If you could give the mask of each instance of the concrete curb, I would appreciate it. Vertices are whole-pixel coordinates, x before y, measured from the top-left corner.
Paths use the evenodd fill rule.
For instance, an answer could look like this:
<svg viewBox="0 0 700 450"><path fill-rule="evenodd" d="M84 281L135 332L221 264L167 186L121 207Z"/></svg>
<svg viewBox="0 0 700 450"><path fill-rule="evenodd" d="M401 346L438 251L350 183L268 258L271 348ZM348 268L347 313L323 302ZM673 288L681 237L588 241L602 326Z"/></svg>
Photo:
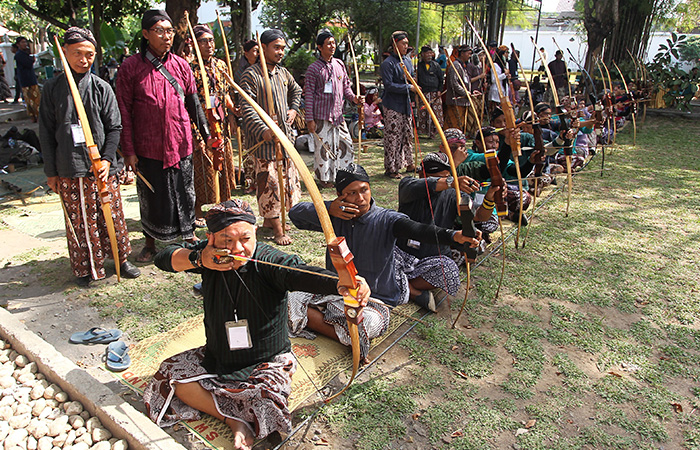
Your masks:
<svg viewBox="0 0 700 450"><path fill-rule="evenodd" d="M51 345L29 330L25 325L21 323L7 310L0 308L0 337L10 343L16 351L37 363L40 372L51 382L56 384L69 395L71 400L80 401L88 412L99 419L102 423L115 437L127 440L130 450L186 450L183 446L170 437L167 433L93 377L61 354Z"/></svg>

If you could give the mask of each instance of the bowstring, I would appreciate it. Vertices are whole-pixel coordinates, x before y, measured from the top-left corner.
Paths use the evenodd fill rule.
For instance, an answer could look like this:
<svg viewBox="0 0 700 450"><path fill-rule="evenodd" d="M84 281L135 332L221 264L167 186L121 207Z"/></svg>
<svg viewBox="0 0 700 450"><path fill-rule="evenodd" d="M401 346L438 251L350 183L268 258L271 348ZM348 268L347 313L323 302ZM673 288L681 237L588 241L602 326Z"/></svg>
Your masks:
<svg viewBox="0 0 700 450"><path fill-rule="evenodd" d="M416 147L416 157L414 163L416 170L414 176L418 174L417 170L418 154L422 156L422 152L419 141L417 126L410 95L410 90L407 90L407 94L409 103L410 116L413 124ZM438 239L437 229L435 228L434 233L438 254L443 282L444 286L447 287L447 280L445 268ZM427 177L424 177L431 218L431 225L436 227L434 210L430 193ZM408 86L409 82L404 71L401 72L404 74L404 81ZM398 55L401 66L404 65L402 55ZM448 296L448 304L451 310L451 302ZM420 96L416 95L416 105ZM428 112L429 119L432 123L432 118ZM425 109L429 107L426 103ZM438 124L435 125L437 131ZM457 179L455 182L459 186ZM409 298L410 296L410 287L409 289ZM424 171L422 175L426 175Z"/></svg>

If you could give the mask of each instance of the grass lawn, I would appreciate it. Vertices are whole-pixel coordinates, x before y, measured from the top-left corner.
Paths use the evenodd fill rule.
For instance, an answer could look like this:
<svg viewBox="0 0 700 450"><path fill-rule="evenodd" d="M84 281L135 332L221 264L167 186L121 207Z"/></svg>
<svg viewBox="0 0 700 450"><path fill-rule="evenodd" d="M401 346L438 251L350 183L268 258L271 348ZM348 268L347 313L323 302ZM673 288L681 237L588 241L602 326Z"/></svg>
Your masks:
<svg viewBox="0 0 700 450"><path fill-rule="evenodd" d="M472 272L475 285L456 330L444 313L428 318L429 326L419 325L392 351L406 359L395 371L369 370L369 380L352 385L350 391L325 408L317 421L332 432L333 448L381 449L388 448L492 449L677 448L700 449L700 235L700 156L697 149L700 124L687 120L651 118L639 126L636 147L631 146L631 126L620 134L616 147L607 150L605 176L600 177L600 157L576 178L569 216L565 217L566 191L539 210L524 249L514 250L511 240L506 247L505 277L499 298L493 299L502 266L500 258L492 256ZM186 274L166 274L147 266L142 277L129 283L106 284L88 291L69 294L87 297L102 313L116 319L120 328L138 340L168 329L201 311L201 301L191 293L197 276ZM372 146L360 161L371 175L374 198L380 206L396 208L398 181L383 177L382 147ZM323 234L292 230L293 245L286 249L314 264L323 264ZM129 224L135 250L142 245L138 224ZM421 140L422 154L436 149L437 141ZM454 317L462 299L452 302ZM334 199L334 193L326 188L324 197ZM259 230L259 240L272 236Z"/></svg>

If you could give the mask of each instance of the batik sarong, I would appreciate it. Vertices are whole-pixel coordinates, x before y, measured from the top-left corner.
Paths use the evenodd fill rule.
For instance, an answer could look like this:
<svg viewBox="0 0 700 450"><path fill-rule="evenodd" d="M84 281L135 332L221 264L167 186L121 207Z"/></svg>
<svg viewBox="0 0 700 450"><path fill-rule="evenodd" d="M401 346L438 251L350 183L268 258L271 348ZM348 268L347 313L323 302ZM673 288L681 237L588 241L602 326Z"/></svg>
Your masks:
<svg viewBox="0 0 700 450"><path fill-rule="evenodd" d="M67 218L64 213L69 254L72 269L75 276L81 278L89 276L95 280L105 278L104 260L113 257L110 241L105 220L101 207L97 185L93 176L72 178L59 177L59 193L67 213ZM123 212L118 180L116 175L111 175L105 185L110 195L110 205L116 236L119 258L114 264L122 264L131 252L131 248L126 224Z"/></svg>
<svg viewBox="0 0 700 450"><path fill-rule="evenodd" d="M196 132L193 144L193 155L194 185L196 197L195 204L198 208L206 204L212 204L225 201L231 199L231 193L235 188L235 176L234 153L230 140L225 137L223 147L223 159L222 170L218 172L214 170L214 151L207 145L206 141L201 140ZM215 177L218 177L219 183L219 199L216 198Z"/></svg>
<svg viewBox="0 0 700 450"><path fill-rule="evenodd" d="M26 87L22 87L22 91L23 97L25 101L27 112L30 116L35 122L38 120L39 112L40 100L41 96L39 86L37 85Z"/></svg>
<svg viewBox="0 0 700 450"><path fill-rule="evenodd" d="M352 139L350 135L345 120L338 125L334 125L332 122L323 120L316 120L316 136L312 133L308 141L310 151L314 153L314 172L317 179L323 182L334 182L337 170L348 166L354 159L354 151Z"/></svg>
<svg viewBox="0 0 700 450"><path fill-rule="evenodd" d="M314 294L298 291L288 293L288 302L289 332L290 337L303 337L309 339L315 339L315 334L311 331L306 329L308 322L308 307L315 307L321 310L324 316L324 322L333 326L336 334L343 345L351 346L351 340L344 311L344 302L342 296ZM363 320L358 326L360 341L360 355L362 359L368 356L371 340L381 335L387 330L390 319L390 312L389 307L378 303L370 302L363 309Z"/></svg>
<svg viewBox="0 0 700 450"><path fill-rule="evenodd" d="M420 102L418 102L418 130L420 134L426 135L430 138L432 138L437 134L437 130L427 108ZM428 92L424 94L435 114L442 128L444 123L443 116L443 107L440 92Z"/></svg>
<svg viewBox="0 0 700 450"><path fill-rule="evenodd" d="M270 219L279 218L281 213L281 203L279 193L279 187L277 167L277 162L273 160L267 160L255 158L256 190L260 215L266 219ZM299 201L301 197L301 189L299 177L296 167L290 159L284 159L284 180L285 208L287 211Z"/></svg>
<svg viewBox="0 0 700 450"><path fill-rule="evenodd" d="M205 346L181 352L165 360L145 390L143 398L148 415L158 426L165 427L173 425L180 420L197 420L201 418L201 412L185 404L175 394L174 384L196 382L211 394L218 410L224 417L240 421L249 427L254 436L260 440L276 430L287 433L291 431L291 416L288 407L288 400L291 390L291 379L296 370L296 363L292 353L285 353L275 356L271 362L262 363L256 367L245 381L235 381L207 373L202 364L205 352Z"/></svg>
<svg viewBox="0 0 700 450"><path fill-rule="evenodd" d="M413 144L413 131L411 123L411 117L387 108L385 110L385 123L383 143L384 143L384 159L385 173L397 173L403 168L414 165Z"/></svg>

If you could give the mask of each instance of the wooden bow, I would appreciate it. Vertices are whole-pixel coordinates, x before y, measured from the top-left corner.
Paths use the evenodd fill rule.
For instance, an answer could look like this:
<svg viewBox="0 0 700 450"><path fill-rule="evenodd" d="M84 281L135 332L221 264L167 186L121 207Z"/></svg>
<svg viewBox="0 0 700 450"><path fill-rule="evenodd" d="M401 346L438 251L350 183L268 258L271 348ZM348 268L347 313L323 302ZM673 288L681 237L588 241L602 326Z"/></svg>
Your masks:
<svg viewBox="0 0 700 450"><path fill-rule="evenodd" d="M515 247L517 248L519 244L520 231L522 226L523 204L523 185L519 158L521 154L520 136L516 121L515 114L513 106L508 98L504 93L500 81L496 75L496 70L495 65L485 44L478 31L469 20L465 18L478 40L484 51L494 76L500 99L500 104L506 120L506 125L507 133L511 133L515 130L515 142L511 142L510 145L512 152L512 157L515 164L518 179L519 195L518 226L515 241Z"/></svg>
<svg viewBox="0 0 700 450"><path fill-rule="evenodd" d="M450 67L449 68L453 70L457 76L458 79L464 91L467 92L469 91L463 78L459 73L454 65L454 63L450 57L447 53L447 51L443 46L443 52ZM464 123L463 131L466 135L467 131L467 127L469 108L465 108ZM478 115L477 118L478 120Z"/></svg>
<svg viewBox="0 0 700 450"><path fill-rule="evenodd" d="M541 126L536 121L536 114L534 110L534 102L529 83L525 75L524 79L528 95L528 99L531 113L531 118L533 129L533 135L535 139L535 152L544 152L544 144L542 138ZM532 213L528 223L526 233L523 239L521 247L524 248L535 213L538 190L538 183L543 167L543 163L537 163L535 166L535 172L534 191L532 207ZM524 72L524 68L516 52L515 46L511 42L511 50L520 68Z"/></svg>
<svg viewBox="0 0 700 450"><path fill-rule="evenodd" d="M362 151L362 131L364 124L365 117L364 114L364 104L358 104L358 140L357 163L360 164L360 154ZM359 72L353 45L348 32L347 37L348 44L351 54L355 76L356 92L356 96L359 100L361 96Z"/></svg>
<svg viewBox="0 0 700 450"><path fill-rule="evenodd" d="M250 104L265 123L272 131L298 170L299 174L307 189L317 212L334 268L338 274L340 285L345 286L351 294L344 297L344 306L348 329L351 340L353 365L351 377L346 386L336 394L324 401L328 402L340 395L350 386L358 371L360 362L360 345L358 325L363 319L362 308L357 300L351 296L356 296L359 286L356 279L357 272L353 260L353 256L348 247L344 237L336 237L323 197L316 184L304 161L284 132L277 124L271 116L237 84L230 78L230 83L243 99Z"/></svg>
<svg viewBox="0 0 700 450"><path fill-rule="evenodd" d="M435 125L450 163L451 171L452 175L456 182L458 180L458 176L452 153L442 128L431 106L415 80L408 71L403 61L403 57L398 49L396 42L392 40L395 52L408 83L414 86L415 91L425 106L432 120ZM456 188L456 195L458 211L461 203L461 194L459 188Z"/></svg>
<svg viewBox="0 0 700 450"><path fill-rule="evenodd" d="M226 63L229 75L233 78L234 73L232 68L230 54L225 30L217 8L217 20L221 34L223 46L224 47ZM239 175L242 171L242 150L240 130L236 130L236 121L234 116L229 115L229 131L236 134L238 145ZM232 179L234 183L234 189L237 189L236 182L236 176L234 172ZM240 174L237 181L240 185Z"/></svg>
<svg viewBox="0 0 700 450"><path fill-rule="evenodd" d="M601 57L599 60L605 70L606 75L607 73L610 95L612 96L613 92L613 88L611 76L607 66ZM612 116L613 130L613 145L615 145L616 138L617 132L616 120L616 115L614 109L611 112Z"/></svg>
<svg viewBox="0 0 700 450"><path fill-rule="evenodd" d="M459 187L459 178L456 169L456 167L452 153L442 127L439 122L430 103L425 97L417 83L410 74L403 61L403 58L394 40L393 42L395 53L398 59L407 81L414 86L415 91L424 104L439 134L450 164L451 173L454 179L456 197L457 209L464 227L465 221L469 222L468 216L462 217L465 207L462 203L461 194ZM466 303L467 298L469 291L470 278L469 267L469 257L465 253L465 263L468 271L467 280L467 287L463 304L457 317L453 323L452 328L454 328ZM470 92L466 89L468 96ZM473 215L471 221L473 226ZM473 237L476 237L475 231Z"/></svg>
<svg viewBox="0 0 700 450"><path fill-rule="evenodd" d="M55 45L61 60L75 106L78 117L84 134L88 155L91 161L92 169L98 189L102 212L104 217L111 246L112 255L115 263L115 269L118 282L121 277L120 270L120 263L116 233L111 207L111 195L105 184L100 177L100 171L106 162L102 161L100 152L95 143L88 118L76 83L57 36L54 36ZM86 233L90 232L86 228Z"/></svg>
<svg viewBox="0 0 700 450"><path fill-rule="evenodd" d="M636 137L637 133L636 118L635 119L636 111L636 104L634 104L634 95L629 89L624 76L615 61L611 61L617 70L620 76L624 86L627 94L633 102L633 110L631 115L633 124L633 146L636 146Z"/></svg>
<svg viewBox="0 0 700 450"><path fill-rule="evenodd" d="M267 112L276 124L280 124L275 108L272 93L271 79L269 75L262 44L258 33L256 31L256 41L258 42L260 63L267 102ZM281 209L281 220L283 233L286 233L286 217L284 175L284 157L280 142L275 142L276 159L278 180ZM286 112L280 112L284 114Z"/></svg>
<svg viewBox="0 0 700 450"><path fill-rule="evenodd" d="M559 100L558 93L555 85L544 54L532 36L531 40L535 48L539 53L543 63L548 79L557 110L557 113L560 114L560 120L565 129L566 117L561 110L562 106ZM569 147L564 149L564 153L566 158L567 172L567 180L568 190L566 211L564 216L568 216L573 185L572 170L572 154L571 147Z"/></svg>
<svg viewBox="0 0 700 450"><path fill-rule="evenodd" d="M203 95L205 103L204 111L209 124L211 136L214 140L212 144L213 155L212 164L215 172L213 177L215 203L221 203L219 173L224 167L224 156L222 128L220 123L223 118L223 112L220 107L216 107L210 95L209 76L200 51L197 40L190 21L188 11L184 11L184 17L187 23L188 30L193 41L193 45L200 70L202 82ZM206 136L201 136L202 140L206 140Z"/></svg>

